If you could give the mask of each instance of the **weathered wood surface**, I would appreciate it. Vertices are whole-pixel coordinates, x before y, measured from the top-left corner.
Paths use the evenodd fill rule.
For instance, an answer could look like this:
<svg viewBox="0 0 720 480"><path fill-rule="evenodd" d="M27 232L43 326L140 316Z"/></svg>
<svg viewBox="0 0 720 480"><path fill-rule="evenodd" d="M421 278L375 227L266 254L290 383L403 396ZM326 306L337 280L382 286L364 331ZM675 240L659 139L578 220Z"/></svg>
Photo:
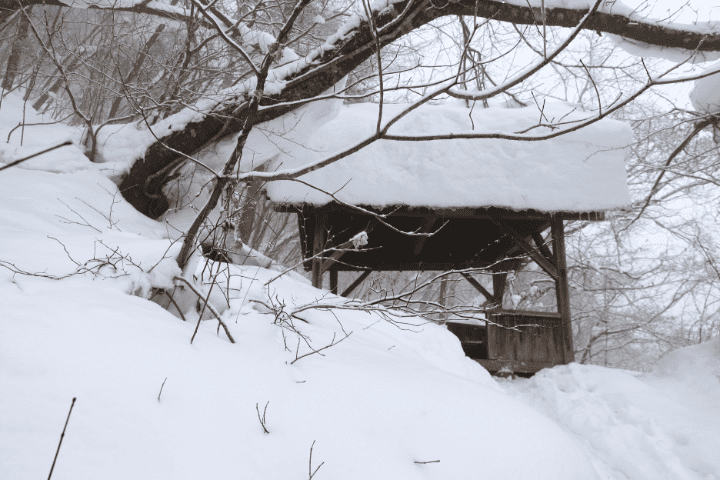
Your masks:
<svg viewBox="0 0 720 480"><path fill-rule="evenodd" d="M322 288L323 280L323 257L321 252L325 249L326 237L326 230L327 216L321 212L317 216L316 214L312 232L312 250L311 254L312 272L312 285L317 288Z"/></svg>
<svg viewBox="0 0 720 480"><path fill-rule="evenodd" d="M563 336L564 350L563 348L564 363L570 363L574 361L574 348L570 307L566 259L564 228L564 222L562 218L554 218L551 227L551 233L553 240L554 255L558 273L558 277L555 279L557 306L562 318Z"/></svg>
<svg viewBox="0 0 720 480"><path fill-rule="evenodd" d="M563 329L561 319L552 317L546 314L540 315L534 315L532 312L510 313L491 314L487 329L488 345L488 360L520 362L544 363L555 365L563 363Z"/></svg>
<svg viewBox="0 0 720 480"><path fill-rule="evenodd" d="M549 213L531 209L525 210L515 210L492 207L462 208L440 208L397 206L378 208L364 205L359 207L381 215L412 217L433 217L437 216L445 218L479 218L490 219L494 215L504 219L542 219L550 221L554 218L561 218L565 220L600 221L605 221L605 212L601 211L593 212L561 212ZM275 204L274 208L276 212L296 213L305 209L320 209L330 212L338 212L357 213L357 208L332 202L324 206L320 207L309 205Z"/></svg>

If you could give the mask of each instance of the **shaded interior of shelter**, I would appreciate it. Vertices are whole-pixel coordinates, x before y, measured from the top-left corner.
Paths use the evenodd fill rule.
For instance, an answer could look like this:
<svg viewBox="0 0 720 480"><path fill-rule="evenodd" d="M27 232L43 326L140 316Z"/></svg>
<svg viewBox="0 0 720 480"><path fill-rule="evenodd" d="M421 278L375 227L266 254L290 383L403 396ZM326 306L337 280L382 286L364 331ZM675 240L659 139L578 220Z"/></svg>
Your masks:
<svg viewBox="0 0 720 480"><path fill-rule="evenodd" d="M304 206L297 209L299 223L301 247L306 270L311 271L312 246L315 228L321 216L325 217L322 221L328 233L325 242L326 248L343 244L362 230L368 231L368 244L360 251L347 251L333 267L340 271L359 271L370 269L377 271L442 271L467 268L487 268L508 257L521 252L514 241L500 232L490 216L497 215L501 217L523 237L542 232L550 228L550 215L533 211L518 212L497 208L440 210L404 207L398 208L374 209L370 206L361 208L387 216L383 220L401 232L432 233L432 236L412 236L401 233L384 224L373 216L348 207L334 204L323 207ZM580 218L580 214L563 214L567 216Z"/></svg>

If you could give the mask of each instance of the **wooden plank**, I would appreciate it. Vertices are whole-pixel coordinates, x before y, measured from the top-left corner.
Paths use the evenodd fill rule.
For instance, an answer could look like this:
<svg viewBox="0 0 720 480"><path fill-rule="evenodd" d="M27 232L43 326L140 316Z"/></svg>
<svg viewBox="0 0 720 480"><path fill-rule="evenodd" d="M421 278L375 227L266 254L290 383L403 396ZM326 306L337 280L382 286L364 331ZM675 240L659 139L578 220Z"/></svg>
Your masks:
<svg viewBox="0 0 720 480"><path fill-rule="evenodd" d="M528 243L522 237L518 232L497 215L492 218L493 223L506 235L512 238L515 243L529 256L549 275L553 278L556 279L558 275L557 269L536 250Z"/></svg>
<svg viewBox="0 0 720 480"><path fill-rule="evenodd" d="M548 316L533 316L528 312L512 313L501 313L493 312L489 318L488 329L488 359L495 360L531 362L543 362L556 365L563 363L563 356L562 343L556 340L562 331L562 323L560 318Z"/></svg>
<svg viewBox="0 0 720 480"><path fill-rule="evenodd" d="M317 288L322 288L323 283L322 256L321 252L324 250L325 244L326 229L327 215L323 212L315 211L315 223L313 235L313 247L312 251L313 255L312 264L312 285Z"/></svg>
<svg viewBox="0 0 720 480"><path fill-rule="evenodd" d="M495 303L495 299L493 295L489 292L478 282L469 274L465 272L460 272L463 277L477 290L486 298L488 302Z"/></svg>
<svg viewBox="0 0 720 480"><path fill-rule="evenodd" d="M558 306L558 310L561 315L563 339L564 364L574 362L574 350L569 296L564 231L564 222L562 218L555 218L552 223L551 228L555 261L558 269L558 275L555 282L556 288L556 297Z"/></svg>
<svg viewBox="0 0 720 480"><path fill-rule="evenodd" d="M355 281L342 292L341 296L346 297L349 295L372 273L372 270L365 270Z"/></svg>

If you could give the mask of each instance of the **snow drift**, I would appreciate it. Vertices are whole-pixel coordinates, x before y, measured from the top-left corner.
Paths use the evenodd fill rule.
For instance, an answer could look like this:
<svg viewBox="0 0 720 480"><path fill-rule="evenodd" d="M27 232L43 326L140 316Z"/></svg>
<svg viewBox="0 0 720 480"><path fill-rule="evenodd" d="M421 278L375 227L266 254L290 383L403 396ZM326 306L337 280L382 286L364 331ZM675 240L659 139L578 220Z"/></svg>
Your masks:
<svg viewBox="0 0 720 480"><path fill-rule="evenodd" d="M41 478L48 473L72 398L77 397L52 479L302 479L318 468L315 479L593 479L720 478L720 359L717 340L668 355L651 375L580 365L557 367L528 380L495 382L479 365L463 356L459 341L444 328L420 318L400 318L374 313L331 309L340 299L287 276L267 284L278 273L255 267L231 267L223 273L228 295L224 319L237 342L231 345L214 321L203 321L194 343L190 344L195 322L183 322L146 298L155 286L171 288L176 250L164 224L142 217L123 200L100 166L88 162L79 153L68 162L53 154L0 173L0 371L0 477L15 480ZM0 136L17 124L18 110L3 102ZM328 307L306 309L293 319L287 312L321 304ZM41 137L28 136L38 147ZM265 434L259 418L265 414Z"/></svg>

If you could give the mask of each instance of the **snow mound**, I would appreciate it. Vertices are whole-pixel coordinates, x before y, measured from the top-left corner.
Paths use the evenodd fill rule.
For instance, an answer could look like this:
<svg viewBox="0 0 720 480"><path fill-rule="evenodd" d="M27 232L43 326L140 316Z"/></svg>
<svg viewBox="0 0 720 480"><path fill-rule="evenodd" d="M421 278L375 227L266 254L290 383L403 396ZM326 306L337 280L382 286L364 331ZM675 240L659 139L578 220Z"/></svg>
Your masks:
<svg viewBox="0 0 720 480"><path fill-rule="evenodd" d="M716 338L704 343L679 349L666 354L656 365L655 374L660 377L672 378L688 384L705 395L714 395L720 399L720 338Z"/></svg>
<svg viewBox="0 0 720 480"><path fill-rule="evenodd" d="M146 218L129 206L101 170L78 154L64 171L55 151L42 164L51 170L13 168L0 172L0 433L0 479L41 479L49 470L72 398L77 397L53 474L53 479L283 479L307 476L309 463L317 480L385 478L394 480L487 478L500 479L594 479L719 478L718 340L669 354L651 375L576 365L560 367L540 373L535 378L497 384L480 365L464 357L459 341L445 329L422 318L397 317L388 311L343 310L346 300L291 277L258 267L197 266L199 286L212 302L225 303L222 317L237 343L231 345L214 320L197 322L197 301L187 302L186 323L145 297L155 286L171 290L177 251L163 224ZM67 134L60 124L44 140ZM211 292L207 272L217 275L217 287ZM42 148L43 137L32 137L33 147ZM17 119L3 118L3 125L17 124ZM197 324L200 328L193 344L189 343Z"/></svg>
<svg viewBox="0 0 720 480"><path fill-rule="evenodd" d="M507 392L553 419L582 445L602 479L715 479L720 477L720 400L720 342L716 340L672 352L660 361L655 371L649 374L574 364L543 371L531 379L501 383Z"/></svg>
<svg viewBox="0 0 720 480"><path fill-rule="evenodd" d="M547 211L595 211L617 208L629 204L624 162L632 136L629 126L617 121L605 119L578 131L543 141L521 141L498 139L464 139L421 141L395 141L381 140L329 166L300 177L317 189L292 181L271 182L267 188L269 197L276 203L325 205L332 199L322 191L334 193L342 202L382 207L394 205L425 206L443 208L492 206ZM532 128L541 121L546 124L554 121L572 123L591 116L568 104L548 103L541 114L537 107L472 109L455 106L426 106L413 111L390 129L390 134L415 136L460 133L511 133L529 130L524 136L540 136L553 132L547 127ZM341 151L374 134L379 105L361 104L342 108L334 119L318 127L299 148L281 154L272 162L270 170L283 170L301 167ZM383 118L385 122L408 106L398 105L383 105Z"/></svg>
<svg viewBox="0 0 720 480"><path fill-rule="evenodd" d="M393 317L390 313L332 309L346 300L313 288L286 275L269 283L279 273L257 267L230 267L220 275L211 300L226 304L222 316L237 344L231 344L213 320L201 322L194 343L190 343L198 316L195 300L186 304L187 323L145 298L157 286L172 290L171 277L179 272L174 260L178 245L169 240L165 225L142 216L123 200L115 185L95 166L79 155L74 161L84 166L61 173L14 168L0 172L0 332L0 478L29 479L47 474L72 397L78 397L52 478L63 479L165 479L228 478L281 479L306 475L312 444L314 469L323 464L316 478L368 479L373 478L463 478L481 472L493 478L594 478L593 466L574 441L548 419L504 394L481 366L465 357L456 336L422 318ZM267 409L267 435L258 421L256 406ZM206 295L211 291L201 263L196 272ZM514 461L521 450L527 462Z"/></svg>

